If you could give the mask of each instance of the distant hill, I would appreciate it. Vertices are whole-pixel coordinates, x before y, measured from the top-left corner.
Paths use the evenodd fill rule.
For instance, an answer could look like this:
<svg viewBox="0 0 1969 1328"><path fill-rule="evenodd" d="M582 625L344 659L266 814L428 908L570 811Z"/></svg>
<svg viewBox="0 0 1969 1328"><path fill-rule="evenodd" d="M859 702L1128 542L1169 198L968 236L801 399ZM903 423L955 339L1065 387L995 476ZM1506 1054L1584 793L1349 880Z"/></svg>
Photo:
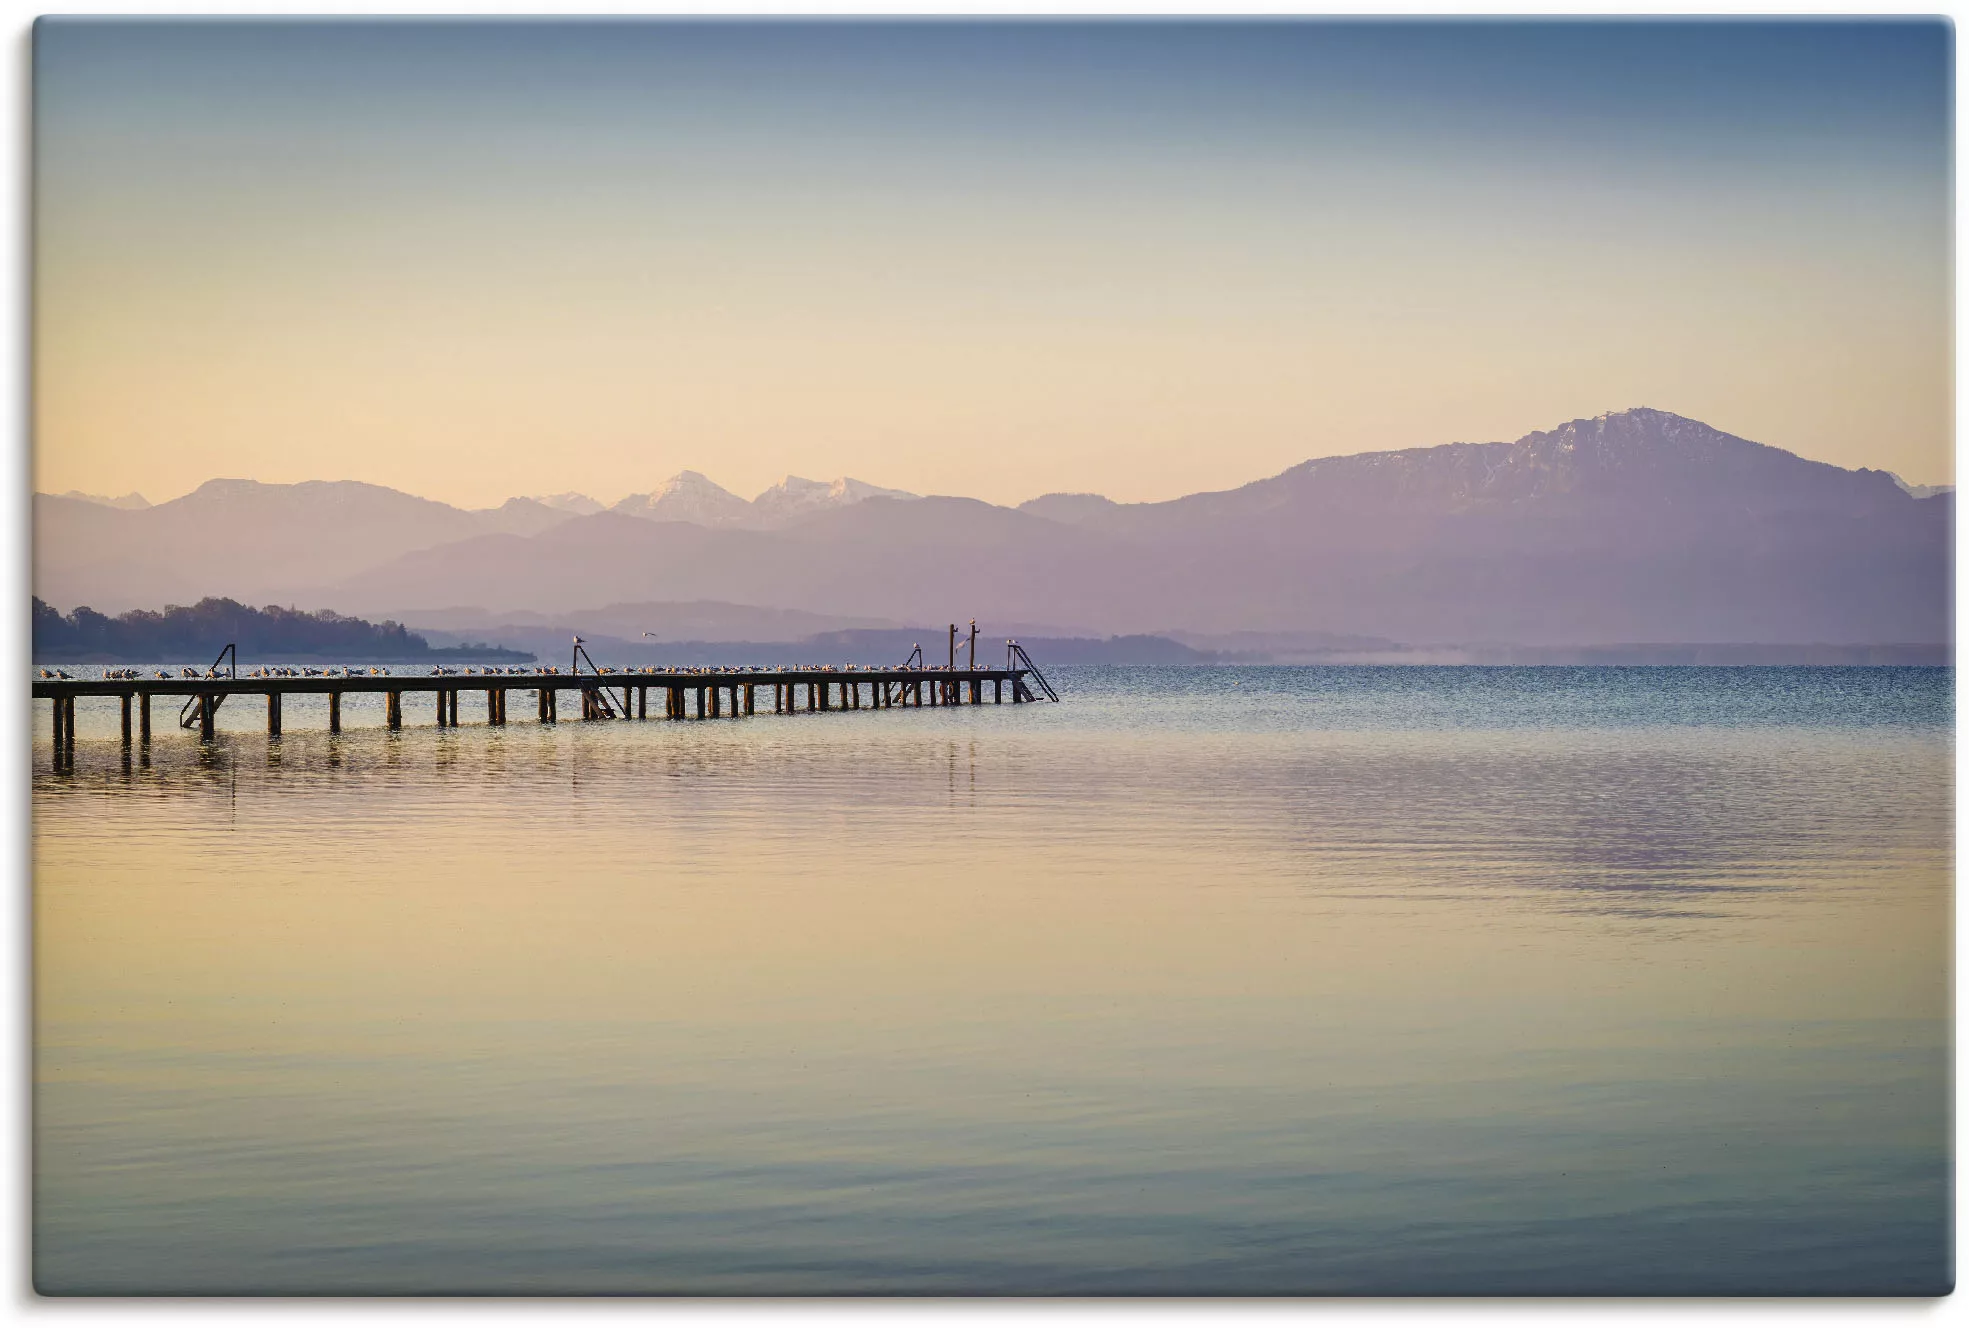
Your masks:
<svg viewBox="0 0 1969 1328"><path fill-rule="evenodd" d="M327 611L305 612L273 606L258 610L231 600L207 598L192 606L169 606L161 612L133 611L110 618L83 606L66 615L35 597L32 603L33 658L46 662L163 663L208 664L228 644L235 644L240 660L327 660L350 663L412 662L456 657L515 663L533 660L533 654L476 643L435 650L425 638L392 621L376 624Z"/></svg>
<svg viewBox="0 0 1969 1328"><path fill-rule="evenodd" d="M466 607L408 612L390 611L390 616L403 618L418 629L499 634L503 640L517 631L543 632L564 642L572 635L596 636L609 635L632 640L652 639L666 641L706 640L797 641L824 632L855 628L883 628L896 626L886 619L848 617L700 599L687 601L651 601L611 603L597 608L553 611L517 610L501 613Z"/></svg>
<svg viewBox="0 0 1969 1328"><path fill-rule="evenodd" d="M659 519L620 510L577 516L532 503L473 513L367 486L229 486L135 513L48 497L37 498L36 591L46 599L112 608L215 592L401 614L452 607L558 615L619 604L713 600L853 621L1051 623L1083 636L1303 634L1429 644L1574 645L1591 642L1937 644L1949 641L1953 494L1916 497L1886 472L1826 466L1660 410L1638 409L1568 423L1509 442L1466 443L1316 459L1240 488L1150 504L1119 504L1094 495L1048 495L1016 510L960 498L884 496L843 481L808 508L790 480L785 501L801 513L781 524ZM706 482L669 488L730 509L743 501Z"/></svg>
<svg viewBox="0 0 1969 1328"><path fill-rule="evenodd" d="M795 640L773 641L719 638L659 641L623 638L611 635L584 636L584 646L596 663L613 666L766 666L782 664L821 664L898 665L906 659L916 644L922 644L929 664L936 665L947 658L948 644L943 626L914 628L853 630L817 634ZM1020 637L1020 642L1042 668L1078 664L1207 664L1220 662L1216 656L1163 637L1137 636L1104 638ZM545 662L570 663L572 642L566 633L554 633L539 640L534 654ZM986 668L1006 662L1005 638L1000 636L980 640L979 661ZM513 644L517 637L503 629L497 639ZM969 658L961 640L958 653L960 666ZM535 647L533 639L518 639L518 643ZM449 634L428 631L433 638L445 638Z"/></svg>

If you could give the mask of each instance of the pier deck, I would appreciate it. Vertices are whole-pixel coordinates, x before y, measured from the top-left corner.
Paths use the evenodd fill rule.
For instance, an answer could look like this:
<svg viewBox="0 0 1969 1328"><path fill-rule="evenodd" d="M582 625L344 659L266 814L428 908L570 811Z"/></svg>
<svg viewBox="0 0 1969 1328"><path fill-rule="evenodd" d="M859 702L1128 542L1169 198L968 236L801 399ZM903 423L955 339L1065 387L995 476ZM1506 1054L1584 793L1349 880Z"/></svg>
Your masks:
<svg viewBox="0 0 1969 1328"><path fill-rule="evenodd" d="M987 703L1025 703L1038 699L1026 680L1032 671L1024 668L902 668L852 669L635 670L604 673L550 672L413 676L356 674L347 676L34 679L32 697L52 700L55 761L63 764L74 745L74 702L81 697L120 697L122 742L149 742L153 736L152 697L184 698L182 726L209 740L215 736L216 713L227 697L264 697L269 737L282 731L282 697L325 694L329 699L328 732L341 731L341 697L351 693L386 696L386 728L402 728L405 695L428 696L439 727L460 724L459 697L470 694L489 725L504 725L511 692L532 692L537 722L558 723L560 693L577 693L581 720L650 719L652 693L656 693L657 718L674 720L737 717L759 713L760 691L769 690L772 714ZM179 728L180 716L167 711L165 725Z"/></svg>

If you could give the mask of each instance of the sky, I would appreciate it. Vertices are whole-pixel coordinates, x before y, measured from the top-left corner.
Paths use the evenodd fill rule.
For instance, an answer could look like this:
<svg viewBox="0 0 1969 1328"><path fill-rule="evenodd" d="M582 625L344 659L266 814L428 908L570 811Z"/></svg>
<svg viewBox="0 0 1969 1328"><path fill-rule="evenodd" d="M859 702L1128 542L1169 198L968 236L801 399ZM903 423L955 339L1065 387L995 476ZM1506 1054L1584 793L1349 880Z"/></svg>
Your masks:
<svg viewBox="0 0 1969 1328"><path fill-rule="evenodd" d="M1952 29L1943 22L654 22L40 20L35 33L35 487L170 499L213 477L366 480L470 507L572 489L609 501L694 468L748 498L790 472L1010 503L1057 490L1139 501L1236 486L1320 455L1515 437L1569 420L1645 404L1841 466L1892 469L1913 482L1952 482Z"/></svg>

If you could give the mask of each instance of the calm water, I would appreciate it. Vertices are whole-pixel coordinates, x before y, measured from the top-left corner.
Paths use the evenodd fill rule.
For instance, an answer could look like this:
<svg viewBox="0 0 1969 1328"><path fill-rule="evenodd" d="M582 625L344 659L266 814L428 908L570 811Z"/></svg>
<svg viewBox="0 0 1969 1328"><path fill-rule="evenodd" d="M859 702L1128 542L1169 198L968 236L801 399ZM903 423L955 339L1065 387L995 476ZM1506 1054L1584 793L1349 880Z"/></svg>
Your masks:
<svg viewBox="0 0 1969 1328"><path fill-rule="evenodd" d="M162 721L147 764L120 761L113 703L82 702L76 772L48 774L47 703L39 705L34 792L37 956L36 1281L43 1292L1817 1292L1938 1294L1951 1284L1949 1081L1952 674L1934 669L1060 669L1066 704L539 727L516 698L510 727L438 729L415 698L403 732L320 733L326 710L291 698L275 743L254 701L228 702L211 750Z"/></svg>

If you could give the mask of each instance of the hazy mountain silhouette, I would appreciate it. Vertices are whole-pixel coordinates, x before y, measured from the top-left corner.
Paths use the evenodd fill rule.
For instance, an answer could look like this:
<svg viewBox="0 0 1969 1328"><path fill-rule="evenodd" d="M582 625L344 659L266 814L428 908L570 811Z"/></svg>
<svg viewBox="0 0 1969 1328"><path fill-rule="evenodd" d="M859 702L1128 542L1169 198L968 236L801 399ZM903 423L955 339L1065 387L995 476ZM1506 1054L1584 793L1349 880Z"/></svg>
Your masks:
<svg viewBox="0 0 1969 1328"><path fill-rule="evenodd" d="M1055 623L1076 632L1333 633L1415 642L1947 642L1953 495L1916 498L1887 473L1815 463L1662 411L1636 410L1571 423L1508 443L1461 444L1317 459L1237 489L1151 504L1119 504L1094 495L1048 495L1011 510L967 499L866 496L851 488L776 527L652 519L614 511L576 517L531 503L475 514L368 486L260 486L226 490L173 516L209 489L140 513L38 498L36 593L53 603L112 609L208 592L263 597L356 613L460 606L557 614L616 603L709 600L858 619Z"/></svg>
<svg viewBox="0 0 1969 1328"><path fill-rule="evenodd" d="M76 490L69 490L60 497L121 509L140 510L152 506L141 493L135 491L116 497L86 493Z"/></svg>
<svg viewBox="0 0 1969 1328"><path fill-rule="evenodd" d="M219 478L178 499L133 511L65 497L35 495L35 592L50 603L66 606L88 605L104 612L197 601L209 595L228 595L246 602L286 601L295 589L390 560L404 553L493 531L532 535L573 517L529 499L514 498L495 510L468 511L379 486L349 481L278 485Z"/></svg>

